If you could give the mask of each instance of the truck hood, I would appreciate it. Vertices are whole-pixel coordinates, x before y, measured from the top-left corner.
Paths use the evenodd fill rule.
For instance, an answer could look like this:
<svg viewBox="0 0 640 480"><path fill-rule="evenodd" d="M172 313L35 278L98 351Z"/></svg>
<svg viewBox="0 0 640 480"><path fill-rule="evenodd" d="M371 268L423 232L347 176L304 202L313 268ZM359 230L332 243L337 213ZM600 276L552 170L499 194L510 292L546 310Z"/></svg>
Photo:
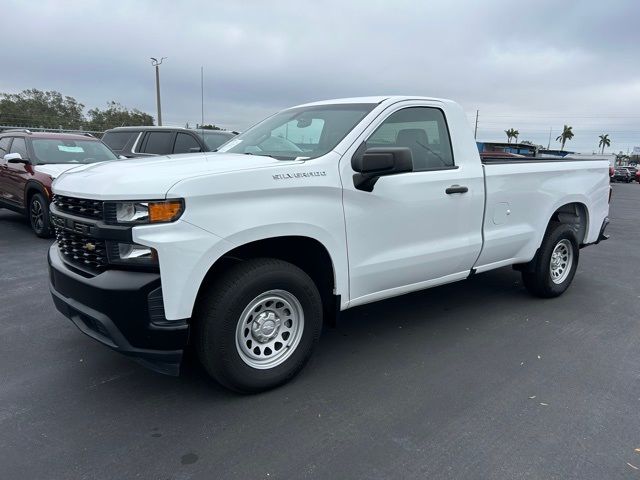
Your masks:
<svg viewBox="0 0 640 480"><path fill-rule="evenodd" d="M81 166L58 177L53 184L53 193L69 196L102 200L124 199L135 200L163 198L173 185L185 179L211 174L218 174L267 167L275 165L293 164L299 162L277 160L270 157L253 155L215 153L201 153L150 157L125 160L117 160Z"/></svg>
<svg viewBox="0 0 640 480"><path fill-rule="evenodd" d="M35 171L51 176L54 179L61 175L63 173L71 169L79 167L80 165L76 163L69 163L65 164L40 164L34 166Z"/></svg>

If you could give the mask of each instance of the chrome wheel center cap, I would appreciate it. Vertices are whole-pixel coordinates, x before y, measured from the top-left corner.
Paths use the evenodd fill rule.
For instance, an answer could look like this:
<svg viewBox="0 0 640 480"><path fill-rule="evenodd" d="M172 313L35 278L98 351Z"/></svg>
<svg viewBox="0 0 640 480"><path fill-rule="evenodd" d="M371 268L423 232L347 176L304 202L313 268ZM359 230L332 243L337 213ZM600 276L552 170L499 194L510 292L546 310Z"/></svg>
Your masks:
<svg viewBox="0 0 640 480"><path fill-rule="evenodd" d="M263 311L253 321L251 329L253 338L260 343L265 343L277 336L281 325L281 319L272 311Z"/></svg>

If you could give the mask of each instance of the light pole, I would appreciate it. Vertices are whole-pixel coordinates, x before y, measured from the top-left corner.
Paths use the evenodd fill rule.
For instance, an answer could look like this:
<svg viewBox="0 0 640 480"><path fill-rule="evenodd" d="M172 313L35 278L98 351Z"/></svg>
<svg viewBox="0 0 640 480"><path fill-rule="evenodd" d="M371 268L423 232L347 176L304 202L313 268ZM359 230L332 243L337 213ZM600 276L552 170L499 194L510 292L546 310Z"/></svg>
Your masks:
<svg viewBox="0 0 640 480"><path fill-rule="evenodd" d="M155 67L156 81L157 110L158 122L158 126L162 126L161 107L160 90L159 71L159 67L167 57L163 57L158 61L155 57L150 57L152 65Z"/></svg>

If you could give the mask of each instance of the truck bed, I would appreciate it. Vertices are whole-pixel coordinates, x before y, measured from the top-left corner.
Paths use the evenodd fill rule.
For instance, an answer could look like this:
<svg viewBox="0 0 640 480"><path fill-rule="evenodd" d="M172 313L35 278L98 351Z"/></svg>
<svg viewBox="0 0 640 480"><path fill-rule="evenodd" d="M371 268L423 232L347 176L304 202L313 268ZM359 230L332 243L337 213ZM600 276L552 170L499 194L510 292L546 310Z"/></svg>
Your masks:
<svg viewBox="0 0 640 480"><path fill-rule="evenodd" d="M608 212L608 197L609 185L608 162L601 160L579 160L572 158L554 159L523 157L505 158L484 158L482 162L485 179L486 198L483 225L483 247L475 267L477 273L501 266L529 261L534 255L542 240L549 219L558 208L572 201L579 210L584 209L583 217L588 217L586 206L589 206L589 218L585 218L586 228L581 243L588 244L597 240L602 223Z"/></svg>

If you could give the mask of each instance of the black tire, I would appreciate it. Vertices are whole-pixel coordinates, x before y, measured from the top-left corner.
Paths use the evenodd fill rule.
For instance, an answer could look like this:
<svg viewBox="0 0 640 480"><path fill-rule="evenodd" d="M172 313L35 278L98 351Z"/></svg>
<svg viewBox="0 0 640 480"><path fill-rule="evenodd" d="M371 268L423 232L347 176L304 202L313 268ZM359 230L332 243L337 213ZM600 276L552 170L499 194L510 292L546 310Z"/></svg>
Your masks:
<svg viewBox="0 0 640 480"><path fill-rule="evenodd" d="M543 298L551 298L559 296L567 290L575 275L579 259L579 247L573 230L569 225L553 222L547 229L541 246L528 269L523 270L522 277L524 285L531 294ZM559 283L555 282L552 277L551 259L554 251L561 243L566 248L571 250L571 256L569 263L565 268L569 268L568 272L558 277Z"/></svg>
<svg viewBox="0 0 640 480"><path fill-rule="evenodd" d="M35 193L30 198L27 213L28 218L32 229L37 236L43 238L50 238L52 235L52 228L50 223L49 208L49 204L42 193Z"/></svg>
<svg viewBox="0 0 640 480"><path fill-rule="evenodd" d="M195 321L195 345L199 359L207 372L223 386L241 393L253 393L271 389L288 381L304 367L318 342L323 322L323 308L320 294L313 280L298 267L282 260L264 258L244 261L233 266L206 288L196 310ZM251 319L244 325L247 308L260 296L271 291L285 292L296 298L303 314L303 324L298 343L281 363L271 368L255 368L242 358L241 348L236 340L238 332L249 330L253 336L251 328L243 330L238 326L241 321L244 327L253 326ZM263 346L259 343L255 343L259 347ZM262 310L267 312L269 307Z"/></svg>

